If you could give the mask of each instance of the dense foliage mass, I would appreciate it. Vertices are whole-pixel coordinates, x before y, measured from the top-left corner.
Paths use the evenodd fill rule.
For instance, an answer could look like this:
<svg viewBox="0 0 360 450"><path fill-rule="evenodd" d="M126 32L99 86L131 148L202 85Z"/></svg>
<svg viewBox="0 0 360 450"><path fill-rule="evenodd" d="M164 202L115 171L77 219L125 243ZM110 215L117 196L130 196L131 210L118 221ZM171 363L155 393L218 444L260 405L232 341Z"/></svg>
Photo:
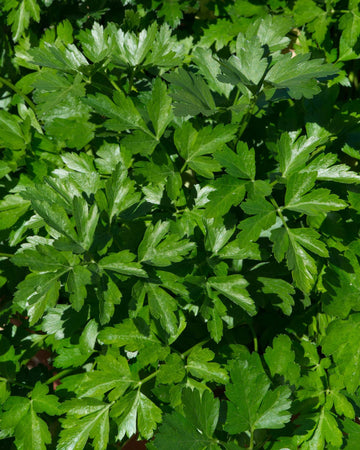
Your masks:
<svg viewBox="0 0 360 450"><path fill-rule="evenodd" d="M360 198L358 164L360 157L360 103L359 99L360 16L358 0L183 1L81 0L0 0L1 47L0 108L0 289L0 442L1 448L70 450L119 448L132 436L145 440L148 449L291 449L358 449L360 440L360 239Z"/></svg>

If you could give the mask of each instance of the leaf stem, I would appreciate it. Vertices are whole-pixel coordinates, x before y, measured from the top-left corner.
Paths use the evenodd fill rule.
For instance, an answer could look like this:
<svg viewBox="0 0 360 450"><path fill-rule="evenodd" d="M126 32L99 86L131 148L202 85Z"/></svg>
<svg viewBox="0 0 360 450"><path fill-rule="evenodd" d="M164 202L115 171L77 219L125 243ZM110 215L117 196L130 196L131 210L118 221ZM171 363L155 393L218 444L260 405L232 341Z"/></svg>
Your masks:
<svg viewBox="0 0 360 450"><path fill-rule="evenodd" d="M274 198L272 197L274 196L271 196L269 197L270 201L276 210L285 228L288 230L288 227L285 219L281 211L281 209Z"/></svg>
<svg viewBox="0 0 360 450"><path fill-rule="evenodd" d="M34 112L36 112L36 108L35 104L31 101L29 97L21 92L15 85L6 79L0 76L0 83L2 83L8 87L12 90L17 94L22 97L29 106Z"/></svg>
<svg viewBox="0 0 360 450"><path fill-rule="evenodd" d="M253 325L250 323L249 322L249 327L251 331L253 338L254 351L258 353L258 341L257 336L254 329Z"/></svg>
<svg viewBox="0 0 360 450"><path fill-rule="evenodd" d="M11 254L0 252L0 257L10 258L14 256L15 255Z"/></svg>
<svg viewBox="0 0 360 450"><path fill-rule="evenodd" d="M159 371L160 370L157 370L145 378L139 381L138 384L138 388L139 388L144 384L151 380L156 376Z"/></svg>
<svg viewBox="0 0 360 450"><path fill-rule="evenodd" d="M249 450L253 450L254 448L254 431L252 428L250 431L250 437Z"/></svg>
<svg viewBox="0 0 360 450"><path fill-rule="evenodd" d="M62 378L66 375L73 372L73 369L64 369L64 370L55 375L47 380L45 383L46 384L50 384L57 380L61 379Z"/></svg>
<svg viewBox="0 0 360 450"><path fill-rule="evenodd" d="M181 358L183 359L187 357L192 351L195 347L200 347L204 345L208 342L210 341L210 339L206 339L194 345L183 353L181 354Z"/></svg>

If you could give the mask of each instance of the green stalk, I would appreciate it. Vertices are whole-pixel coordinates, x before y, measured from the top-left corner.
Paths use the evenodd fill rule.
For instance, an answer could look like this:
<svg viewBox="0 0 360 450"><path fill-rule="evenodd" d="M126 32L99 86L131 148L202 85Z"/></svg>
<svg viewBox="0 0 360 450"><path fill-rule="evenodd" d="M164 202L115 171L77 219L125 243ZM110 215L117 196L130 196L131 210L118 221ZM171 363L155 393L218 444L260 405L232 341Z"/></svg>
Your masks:
<svg viewBox="0 0 360 450"><path fill-rule="evenodd" d="M253 450L254 448L254 431L252 428L250 431L250 437L249 450Z"/></svg>
<svg viewBox="0 0 360 450"><path fill-rule="evenodd" d="M10 258L14 256L15 255L11 254L0 252L0 257Z"/></svg>
<svg viewBox="0 0 360 450"><path fill-rule="evenodd" d="M46 384L50 384L62 378L68 374L73 372L73 369L66 369L62 371L50 378L44 383Z"/></svg>
<svg viewBox="0 0 360 450"><path fill-rule="evenodd" d="M35 104L31 101L29 97L22 93L16 86L6 79L0 76L0 83L2 83L8 87L12 90L17 94L22 97L29 106L34 112L36 112L36 108Z"/></svg>

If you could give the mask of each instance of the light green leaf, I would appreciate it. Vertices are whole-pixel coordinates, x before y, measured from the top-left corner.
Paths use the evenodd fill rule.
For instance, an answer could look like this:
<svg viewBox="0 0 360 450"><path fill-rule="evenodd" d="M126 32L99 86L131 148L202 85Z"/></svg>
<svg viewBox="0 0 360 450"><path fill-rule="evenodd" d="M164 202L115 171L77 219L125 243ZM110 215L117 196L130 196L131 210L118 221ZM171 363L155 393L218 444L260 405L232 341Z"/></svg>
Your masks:
<svg viewBox="0 0 360 450"><path fill-rule="evenodd" d="M304 168L311 152L315 150L317 146L322 145L327 139L326 137L322 138L315 135L311 135L307 138L303 136L298 137L298 132L286 133L282 134L278 143L278 156L280 165L280 169L284 177L288 177L290 175L298 172L298 170Z"/></svg>
<svg viewBox="0 0 360 450"><path fill-rule="evenodd" d="M85 55L88 59L94 63L97 63L102 61L110 55L112 50L111 40L108 36L107 30L104 31L104 27L95 21L91 30L80 30L78 37L81 43L82 48Z"/></svg>
<svg viewBox="0 0 360 450"><path fill-rule="evenodd" d="M18 304L21 308L26 309L29 316L30 325L32 325L40 319L46 309L55 305L58 299L60 286L59 278L68 271L71 269L69 267L68 269L51 273L29 274L18 286L14 296L14 302Z"/></svg>
<svg viewBox="0 0 360 450"><path fill-rule="evenodd" d="M356 336L358 335L360 328L360 313L355 313L350 315L348 319L338 319L330 323L327 329L326 334L322 342L322 350L326 356L332 356L336 364L338 370L342 376L345 386L349 393L354 393L359 386L360 370L360 350L359 341Z"/></svg>
<svg viewBox="0 0 360 450"><path fill-rule="evenodd" d="M170 97L168 96L167 91L166 84L162 82L160 78L156 78L153 87L151 99L147 105L147 109L149 116L154 128L156 137L158 139L162 136L166 128L172 120L172 110L171 106L172 102Z"/></svg>
<svg viewBox="0 0 360 450"><path fill-rule="evenodd" d="M187 362L186 368L193 376L201 379L205 381L213 381L220 384L224 384L228 382L228 375L226 370L222 368L220 364L213 362L212 361L215 355L210 349L206 348L202 348L197 346L191 352L188 357Z"/></svg>
<svg viewBox="0 0 360 450"><path fill-rule="evenodd" d="M207 285L220 293L242 308L251 316L256 314L256 308L255 304L253 300L246 289L249 283L244 279L242 275L237 275L233 275L212 277L207 280Z"/></svg>
<svg viewBox="0 0 360 450"><path fill-rule="evenodd" d="M239 180L228 175L223 175L215 180L212 185L214 189L209 195L209 201L206 206L204 216L211 218L224 216L230 210L232 206L238 206L242 201L245 195L245 184L244 180Z"/></svg>
<svg viewBox="0 0 360 450"><path fill-rule="evenodd" d="M312 450L314 449L319 450L327 447L325 444L332 445L336 448L341 448L343 441L343 434L339 427L337 422L333 414L329 411L322 407L320 414L317 418L317 422L315 431L311 438L302 444L301 448L308 450Z"/></svg>
<svg viewBox="0 0 360 450"><path fill-rule="evenodd" d="M249 149L245 142L239 141L236 148L236 153L229 148L228 146L224 146L221 150L217 151L214 156L217 161L224 167L227 173L233 177L254 181L255 177L256 170L255 159L255 153L254 149Z"/></svg>
<svg viewBox="0 0 360 450"><path fill-rule="evenodd" d="M198 131L192 126L190 122L185 122L182 126L176 129L174 135L174 143L179 152L180 156L184 159L185 163L196 172L206 177L213 178L213 174L210 171L210 177L207 170L202 170L202 163L207 161L209 159L204 157L204 155L212 155L216 150L220 150L223 146L225 144L234 138L236 131L236 127L232 125L226 125L220 124L215 127L207 126ZM218 164L214 160L214 171L221 169Z"/></svg>
<svg viewBox="0 0 360 450"><path fill-rule="evenodd" d="M85 250L89 250L93 242L95 232L99 218L99 214L98 209L96 203L89 208L86 200L77 196L73 196L73 213L75 220L76 228L79 239L79 242Z"/></svg>
<svg viewBox="0 0 360 450"><path fill-rule="evenodd" d="M186 239L181 239L181 236L168 233L170 226L170 222L163 222L159 221L156 225L149 225L141 242L138 248L138 256L140 261L146 264L162 267L168 266L172 263L182 261L184 256L186 255L194 248L195 244Z"/></svg>
<svg viewBox="0 0 360 450"><path fill-rule="evenodd" d="M264 198L259 196L255 196L252 198L248 198L246 202L242 203L241 207L245 213L252 216L241 221L239 225L242 231L238 236L238 239L242 242L244 246L248 245L249 241L256 241L260 236L261 232L270 228L276 222L276 212L273 205Z"/></svg>
<svg viewBox="0 0 360 450"><path fill-rule="evenodd" d="M138 390L127 394L118 400L112 408L111 413L111 417L114 419L118 426L118 431L117 438L121 441L126 434L129 438L138 431L141 437L149 440L153 435L153 433L161 419L161 410L148 398Z"/></svg>
<svg viewBox="0 0 360 450"><path fill-rule="evenodd" d="M63 405L63 410L67 412L66 418L61 419L62 429L58 443L57 450L82 450L89 439L93 439L93 447L97 450L106 450L109 438L109 412L110 404L102 402L93 398L87 398L85 399L78 399L66 401Z"/></svg>
<svg viewBox="0 0 360 450"><path fill-rule="evenodd" d="M79 72L89 64L87 60L74 44L69 44L63 48L59 48L54 44L44 42L42 47L29 49L29 53L32 58L31 63L65 72L72 74Z"/></svg>
<svg viewBox="0 0 360 450"><path fill-rule="evenodd" d="M268 65L268 61L264 56L264 50L257 36L253 36L249 41L242 33L239 33L236 42L236 56L232 55L227 61L221 60L221 69L222 73L218 78L221 82L237 85L239 82L248 87L257 86L263 76Z"/></svg>
<svg viewBox="0 0 360 450"><path fill-rule="evenodd" d="M316 59L310 60L310 53L306 54L300 54L293 57L289 52L288 54L280 55L275 63L270 69L265 78L266 82L278 89L284 89L291 98L298 99L303 97L307 98L311 98L315 95L320 92L320 87L318 86L317 79L335 75L339 71L336 67L330 64L324 64L322 59Z"/></svg>
<svg viewBox="0 0 360 450"><path fill-rule="evenodd" d="M107 129L114 130L119 132L129 130L139 129L143 131L147 134L153 135L152 134L147 127L141 115L132 102L131 97L127 96L121 91L116 90L113 94L113 101L108 97L103 94L99 93L95 95L90 95L84 99L85 103L90 106L99 114L110 118L105 121L104 125Z"/></svg>
<svg viewBox="0 0 360 450"><path fill-rule="evenodd" d="M108 210L110 222L114 217L114 216L124 211L128 208L136 203L140 200L140 193L135 192L135 183L128 176L128 172L124 168L120 162L111 176L108 180L105 187L107 200L108 200Z"/></svg>
<svg viewBox="0 0 360 450"><path fill-rule="evenodd" d="M210 48L197 47L192 54L192 60L197 66L200 70L200 72L205 78L209 86L212 90L228 97L233 88L230 84L226 84L219 81L217 77L220 73L220 64L213 56L212 52Z"/></svg>
<svg viewBox="0 0 360 450"><path fill-rule="evenodd" d="M133 262L136 256L127 250L124 250L118 253L110 253L99 261L98 265L103 269L117 272L125 275L141 277L147 277L147 273L141 268L141 264L137 262Z"/></svg>
<svg viewBox="0 0 360 450"><path fill-rule="evenodd" d="M292 384L297 385L300 377L300 366L295 361L295 353L292 349L292 344L289 336L280 333L273 341L273 347L267 347L264 356L264 358L270 370L271 375L273 378L276 374L281 375Z"/></svg>
<svg viewBox="0 0 360 450"><path fill-rule="evenodd" d="M118 324L114 327L107 327L100 331L98 338L99 342L108 345L115 345L122 348L124 346L127 351L132 352L136 351L150 344L159 344L158 340L152 332L140 321L129 319L125 319L122 323Z"/></svg>
<svg viewBox="0 0 360 450"><path fill-rule="evenodd" d="M12 33L14 42L16 42L23 36L25 31L27 31L31 19L36 22L40 22L40 8L36 0L22 0L18 3L12 4L12 9L7 17L7 21L11 28Z"/></svg>
<svg viewBox="0 0 360 450"><path fill-rule="evenodd" d="M185 369L184 362L180 356L172 353L166 358L165 363L161 365L157 373L156 378L156 382L160 384L173 384L181 382L185 376Z"/></svg>
<svg viewBox="0 0 360 450"><path fill-rule="evenodd" d="M130 372L129 366L125 357L119 356L116 358L110 355L101 355L96 359L97 363L97 370L91 371L69 376L63 379L61 385L56 389L60 391L65 390L75 392L78 399L90 397L101 398L106 393L111 391L108 398L112 401L123 395L127 388L137 381Z"/></svg>
<svg viewBox="0 0 360 450"><path fill-rule="evenodd" d="M69 273L67 280L66 287L70 295L69 299L75 311L80 311L84 304L84 302L87 296L87 291L86 286L91 284L91 273L86 267L79 265L75 265Z"/></svg>
<svg viewBox="0 0 360 450"><path fill-rule="evenodd" d="M0 142L0 147L9 148L13 150L17 150L21 149L25 147L29 140L28 136L25 135L20 125L20 121L19 117L11 114L4 110L0 110L0 125L1 129Z"/></svg>
<svg viewBox="0 0 360 450"><path fill-rule="evenodd" d="M340 39L339 48L340 54L339 61L346 61L359 58L359 53L358 42L360 35L360 15L356 3L354 3L355 8L347 12L341 16L339 23L339 27L342 31Z"/></svg>
<svg viewBox="0 0 360 450"><path fill-rule="evenodd" d="M117 65L124 67L133 67L141 65L144 61L154 44L157 32L157 24L153 23L147 30L143 29L138 36L134 33L129 31L125 33L120 29L115 32L113 37L114 45L113 51L111 55L112 57L112 62Z"/></svg>
<svg viewBox="0 0 360 450"><path fill-rule="evenodd" d="M176 335L178 330L178 320L174 312L177 311L177 304L174 298L163 289L157 285L148 283L146 288L148 295L148 299L151 315L157 319L159 319L162 326L165 331L172 337Z"/></svg>
<svg viewBox="0 0 360 450"><path fill-rule="evenodd" d="M337 155L330 153L317 156L310 164L309 163L303 171L309 172L316 171L318 180L331 181L350 184L360 182L360 176L355 172L350 170L350 167L344 164L335 164L337 161Z"/></svg>

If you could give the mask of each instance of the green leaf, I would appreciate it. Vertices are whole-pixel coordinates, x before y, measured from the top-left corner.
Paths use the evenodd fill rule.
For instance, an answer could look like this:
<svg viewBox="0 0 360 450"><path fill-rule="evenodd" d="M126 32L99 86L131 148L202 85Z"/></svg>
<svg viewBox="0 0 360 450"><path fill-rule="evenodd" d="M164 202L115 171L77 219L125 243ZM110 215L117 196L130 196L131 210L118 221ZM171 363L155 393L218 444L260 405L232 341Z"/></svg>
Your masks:
<svg viewBox="0 0 360 450"><path fill-rule="evenodd" d="M249 241L257 241L263 231L268 229L276 222L276 212L272 204L268 202L265 198L259 196L255 196L252 198L248 198L246 202L242 203L241 207L245 213L252 216L241 221L239 225L242 231L238 236L238 238L242 243L247 245Z"/></svg>
<svg viewBox="0 0 360 450"><path fill-rule="evenodd" d="M74 77L61 73L56 73L52 70L42 70L34 82L35 91L34 92L34 100L37 104L36 111L39 118L45 121L47 125L47 130L60 139L66 140L70 136L66 136L66 131L56 128L62 124L71 124L71 121L82 120L84 124L80 133L84 134L84 128L89 116L90 107L80 99L85 96L85 85L80 74L78 74ZM73 132L77 135L77 130Z"/></svg>
<svg viewBox="0 0 360 450"><path fill-rule="evenodd" d="M108 202L108 210L110 223L114 217L114 216L124 211L136 203L140 200L140 194L135 191L135 182L128 178L128 174L121 164L118 164L115 170L106 183L106 195Z"/></svg>
<svg viewBox="0 0 360 450"><path fill-rule="evenodd" d="M330 64L324 64L322 59L316 59L310 60L310 54L301 54L294 57L289 53L284 55L280 55L275 63L270 69L265 78L265 82L278 89L284 89L291 98L298 99L303 97L307 98L311 98L321 91L316 79L329 77L334 75L339 71L336 67Z"/></svg>
<svg viewBox="0 0 360 450"><path fill-rule="evenodd" d="M103 94L99 93L95 95L90 95L83 101L88 105L92 107L94 111L95 111L102 116L109 117L109 119L105 121L104 125L107 129L122 132L120 131L139 129L143 131L147 134L151 134L144 121L141 115L134 105L130 97L125 95L122 91L115 90L113 94L113 101L108 97Z"/></svg>
<svg viewBox="0 0 360 450"><path fill-rule="evenodd" d="M69 273L67 280L66 286L67 290L70 294L69 300L73 307L76 311L80 311L84 304L84 302L87 296L87 291L86 286L91 284L91 273L85 266L75 265Z"/></svg>
<svg viewBox="0 0 360 450"><path fill-rule="evenodd" d="M70 44L60 49L55 45L47 42L41 47L29 49L29 53L32 58L32 63L42 66L58 70L62 72L73 74L80 72L89 65L88 61L75 45Z"/></svg>
<svg viewBox="0 0 360 450"><path fill-rule="evenodd" d="M13 150L18 150L24 148L28 143L29 139L24 132L20 125L20 121L19 117L11 114L6 111L2 110L0 112L0 124L2 132L0 138L0 147L9 148Z"/></svg>
<svg viewBox="0 0 360 450"><path fill-rule="evenodd" d="M298 288L302 290L305 293L309 293L316 281L317 271L316 265L314 259L303 249L305 248L318 255L324 257L328 257L328 252L326 246L322 242L317 239L321 236L314 230L305 228L293 229L286 228L287 237L278 233L272 235L275 240L275 245L283 245L281 252L287 251L287 261L289 269L292 270L292 274ZM279 239L284 239L281 244L276 241Z"/></svg>
<svg viewBox="0 0 360 450"><path fill-rule="evenodd" d="M357 173L350 170L350 167L344 164L335 164L337 160L337 155L329 153L327 154L320 155L314 159L311 163L306 166L306 172L317 171L317 180L331 181L350 184L360 182L360 177Z"/></svg>
<svg viewBox="0 0 360 450"><path fill-rule="evenodd" d="M19 196L15 194L4 197L0 202L0 230L3 230L12 227L26 212L29 208L30 202L26 200Z"/></svg>
<svg viewBox="0 0 360 450"><path fill-rule="evenodd" d="M360 362L359 358L360 352L360 348L356 337L360 327L360 313L355 313L350 315L348 319L344 320L338 319L330 323L327 329L326 334L322 342L322 350L325 355L332 356L343 379L345 386L349 393L354 393L359 386L360 366Z"/></svg>
<svg viewBox="0 0 360 450"><path fill-rule="evenodd" d="M359 47L360 25L360 15L356 3L354 3L355 8L347 12L341 16L339 23L339 27L342 31L341 38L340 36L339 51L340 52L339 59L341 61L346 61L358 58L360 51Z"/></svg>
<svg viewBox="0 0 360 450"><path fill-rule="evenodd" d="M156 382L160 384L173 384L181 382L185 376L185 368L184 363L180 356L176 354L170 354L166 359L164 364L161 365L157 373Z"/></svg>
<svg viewBox="0 0 360 450"><path fill-rule="evenodd" d="M228 375L226 370L222 368L219 364L215 362L211 362L215 355L210 349L197 346L191 352L188 357L187 362L186 368L193 376L205 381L213 381L220 384L225 384L228 380Z"/></svg>
<svg viewBox="0 0 360 450"><path fill-rule="evenodd" d="M229 403L225 428L230 434L237 434L243 432L266 428L275 429L283 428L286 423L290 421L291 415L289 411L291 404L289 397L291 392L289 388L285 386L279 386L274 390L270 390L270 382L263 368L258 354L254 353L245 357L244 356L231 362L230 369L231 382L226 386L226 395L229 400Z"/></svg>
<svg viewBox="0 0 360 450"><path fill-rule="evenodd" d="M27 31L31 19L36 22L40 22L40 8L36 0L21 0L20 2L16 2L11 11L8 15L7 20L8 24L11 25L11 29L13 37L14 42L17 42L23 36L25 31Z"/></svg>
<svg viewBox="0 0 360 450"><path fill-rule="evenodd" d="M219 93L228 97L233 88L231 85L220 82L217 77L220 73L220 64L213 56L212 52L210 48L196 47L192 54L193 58L192 59L199 69L201 74L204 76L211 90Z"/></svg>
<svg viewBox="0 0 360 450"><path fill-rule="evenodd" d="M273 347L267 347L264 356L264 358L269 368L272 378L276 374L281 375L291 384L298 384L300 376L300 366L295 361L295 353L292 349L292 345L289 336L280 334L273 341Z"/></svg>
<svg viewBox="0 0 360 450"><path fill-rule="evenodd" d="M316 173L312 172L310 173L302 173L291 176L288 180L285 201L285 208L298 212L316 216L320 213L328 213L328 212L345 208L348 205L336 195L332 194L330 190L321 188L313 190L307 194L305 193L313 187L316 177Z"/></svg>
<svg viewBox="0 0 360 450"><path fill-rule="evenodd" d="M205 211L205 217L218 217L223 216L230 210L232 206L238 206L242 201L245 195L245 182L227 175L217 178L212 185L213 190L208 197L209 201L206 206Z"/></svg>
<svg viewBox="0 0 360 450"><path fill-rule="evenodd" d="M236 153L227 146L216 152L214 156L217 161L224 167L227 173L233 177L254 181L256 172L255 157L255 153L254 149L249 149L245 142L239 141L236 148Z"/></svg>
<svg viewBox="0 0 360 450"><path fill-rule="evenodd" d="M278 147L279 151L278 156L280 165L280 169L284 177L288 177L290 175L298 172L298 170L304 168L305 164L309 157L310 153L314 151L316 147L324 143L324 139L318 138L315 136L311 136L307 138L303 136L298 137L298 132L293 133L286 133L282 134L278 143Z"/></svg>
<svg viewBox="0 0 360 450"><path fill-rule="evenodd" d="M158 221L155 226L153 225L149 225L138 248L138 256L140 261L146 264L162 267L168 266L175 262L179 262L193 249L195 245L187 239L181 239L181 236L174 234L169 234L170 222L164 222Z"/></svg>
<svg viewBox="0 0 360 450"><path fill-rule="evenodd" d="M47 204L43 201L36 199L32 199L32 205L33 209L41 216L48 225L63 235L67 237L72 241L77 242L78 238L76 233L74 229L74 225L63 207L57 204Z"/></svg>
<svg viewBox="0 0 360 450"><path fill-rule="evenodd" d="M29 316L29 322L31 326L39 320L47 308L52 307L55 305L58 299L60 286L59 278L70 269L68 269L51 273L29 274L22 282L18 284L14 297L14 302L15 302L24 309L26 308Z"/></svg>
<svg viewBox="0 0 360 450"><path fill-rule="evenodd" d="M176 412L165 415L163 422L159 429L159 433L155 437L154 444L156 449L166 449L170 446L185 450L189 449L193 450L210 449L214 449L219 448L212 437L218 421L219 415L219 400L214 398L210 391L205 391L201 394L197 389L192 390L188 388L183 390L182 395L183 415Z"/></svg>
<svg viewBox="0 0 360 450"><path fill-rule="evenodd" d="M106 30L104 31L104 27L96 22L93 25L91 30L80 30L78 38L81 42L81 44L84 54L88 59L94 63L97 63L102 61L106 58L110 56L112 48L110 39Z"/></svg>
<svg viewBox="0 0 360 450"><path fill-rule="evenodd" d="M118 400L112 408L111 413L111 417L114 419L118 426L117 439L122 440L126 434L129 438L138 431L140 436L146 439L150 439L153 435L154 431L161 420L161 411L151 400L138 390L127 394Z"/></svg>
<svg viewBox="0 0 360 450"><path fill-rule="evenodd" d="M258 281L263 284L262 292L265 294L272 294L277 296L281 300L280 304L276 303L272 303L281 309L283 313L289 316L292 312L292 308L295 303L293 299L292 295L295 294L295 290L293 286L285 281L286 280L272 278L258 277Z"/></svg>
<svg viewBox="0 0 360 450"><path fill-rule="evenodd" d="M0 421L1 428L0 437L15 436L15 444L17 448L37 450L45 450L51 442L51 435L47 425L44 420L39 417L38 414L45 412L49 415L58 415L60 412L58 400L56 396L48 394L49 389L44 385L38 382L31 393L31 400L27 398L12 396L4 403L4 411L1 416Z"/></svg>
<svg viewBox="0 0 360 450"><path fill-rule="evenodd" d="M268 65L267 59L263 57L264 55L264 48L261 46L260 41L257 36L253 36L249 41L242 33L239 33L236 42L236 56L232 55L227 61L221 61L221 69L222 73L219 77L219 80L225 83L230 83L236 85L240 83L248 87L257 86L264 75Z"/></svg>
<svg viewBox="0 0 360 450"><path fill-rule="evenodd" d="M99 218L99 213L96 204L92 205L89 209L87 202L82 198L74 196L73 201L73 210L76 226L77 232L81 246L86 250L89 250L93 242L95 232Z"/></svg>
<svg viewBox="0 0 360 450"><path fill-rule="evenodd" d="M96 359L97 363L97 370L69 376L63 379L61 385L57 388L59 391L64 390L75 392L78 399L93 397L101 398L106 393L111 392L108 398L112 401L123 395L127 388L136 382L130 371L128 363L125 357L120 356L114 357L110 355L101 355Z"/></svg>
<svg viewBox="0 0 360 450"><path fill-rule="evenodd" d="M242 308L251 316L256 314L256 307L254 301L250 296L246 288L249 283L244 279L242 275L230 275L226 276L222 276L212 277L207 280L207 285L223 295Z"/></svg>
<svg viewBox="0 0 360 450"><path fill-rule="evenodd" d="M201 75L191 73L180 67L177 72L163 75L163 78L167 81L171 83L172 89L171 94L175 102L174 114L178 116L195 116L201 113L206 116L210 116L216 112L216 105L210 90Z"/></svg>
<svg viewBox="0 0 360 450"><path fill-rule="evenodd" d="M172 103L171 98L167 95L167 91L166 84L162 82L160 78L157 78L154 83L150 102L147 105L147 109L149 117L153 125L155 132L156 138L159 139L163 134L172 119L172 110L171 105Z"/></svg>
<svg viewBox="0 0 360 450"><path fill-rule="evenodd" d="M343 441L343 434L339 427L337 422L333 414L322 407L320 414L317 418L315 431L310 439L304 443L301 447L307 450L326 448L326 443L332 445L336 448L341 448Z"/></svg>
<svg viewBox="0 0 360 450"><path fill-rule="evenodd" d="M224 224L222 220L218 218L219 219L208 219L204 220L206 229L206 239L205 244L206 250L211 251L215 254L219 252L232 236L235 230L234 224Z"/></svg>
<svg viewBox="0 0 360 450"><path fill-rule="evenodd" d="M144 61L153 46L157 31L157 24L153 23L147 30L143 29L138 36L134 33L129 31L125 33L120 29L113 28L114 31L113 40L114 45L112 55L112 61L113 63L122 67L135 67L141 65Z"/></svg>
<svg viewBox="0 0 360 450"><path fill-rule="evenodd" d="M182 20L183 16L182 10L184 6L177 0L166 0L159 2L161 6L157 11L157 16L164 19L171 27L175 28L179 25L181 20Z"/></svg>
<svg viewBox="0 0 360 450"><path fill-rule="evenodd" d="M177 304L174 298L163 289L157 285L148 283L146 288L148 294L148 298L151 315L157 319L159 319L162 326L164 330L168 333L170 337L176 336L178 329L178 320L174 312L177 311Z"/></svg>
<svg viewBox="0 0 360 450"><path fill-rule="evenodd" d="M137 262L133 262L136 256L127 250L124 250L118 253L110 253L99 261L98 265L103 269L112 271L126 275L132 276L143 277L147 277L147 273L141 268L141 264Z"/></svg>
<svg viewBox="0 0 360 450"><path fill-rule="evenodd" d="M63 428L61 432L57 447L59 450L78 449L83 449L89 438L93 440L93 446L98 450L106 450L109 438L109 412L110 404L102 402L93 398L88 398L84 399L67 400L63 405L63 411L67 413L65 418L60 420Z"/></svg>
<svg viewBox="0 0 360 450"><path fill-rule="evenodd" d="M158 340L148 326L141 321L137 321L130 319L125 319L122 323L118 324L114 327L107 327L100 331L98 338L99 342L109 345L115 345L119 347L125 347L126 350L133 353L150 344L159 344Z"/></svg>
<svg viewBox="0 0 360 450"><path fill-rule="evenodd" d="M224 125L220 124L215 127L207 126L198 131L192 126L190 122L185 122L181 127L177 128L174 134L174 143L185 163L196 172L207 178L213 178L213 171L221 170L217 162L205 155L212 155L216 150L220 150L222 146L234 138L236 130L235 126L231 125ZM211 163L209 170L206 166Z"/></svg>

